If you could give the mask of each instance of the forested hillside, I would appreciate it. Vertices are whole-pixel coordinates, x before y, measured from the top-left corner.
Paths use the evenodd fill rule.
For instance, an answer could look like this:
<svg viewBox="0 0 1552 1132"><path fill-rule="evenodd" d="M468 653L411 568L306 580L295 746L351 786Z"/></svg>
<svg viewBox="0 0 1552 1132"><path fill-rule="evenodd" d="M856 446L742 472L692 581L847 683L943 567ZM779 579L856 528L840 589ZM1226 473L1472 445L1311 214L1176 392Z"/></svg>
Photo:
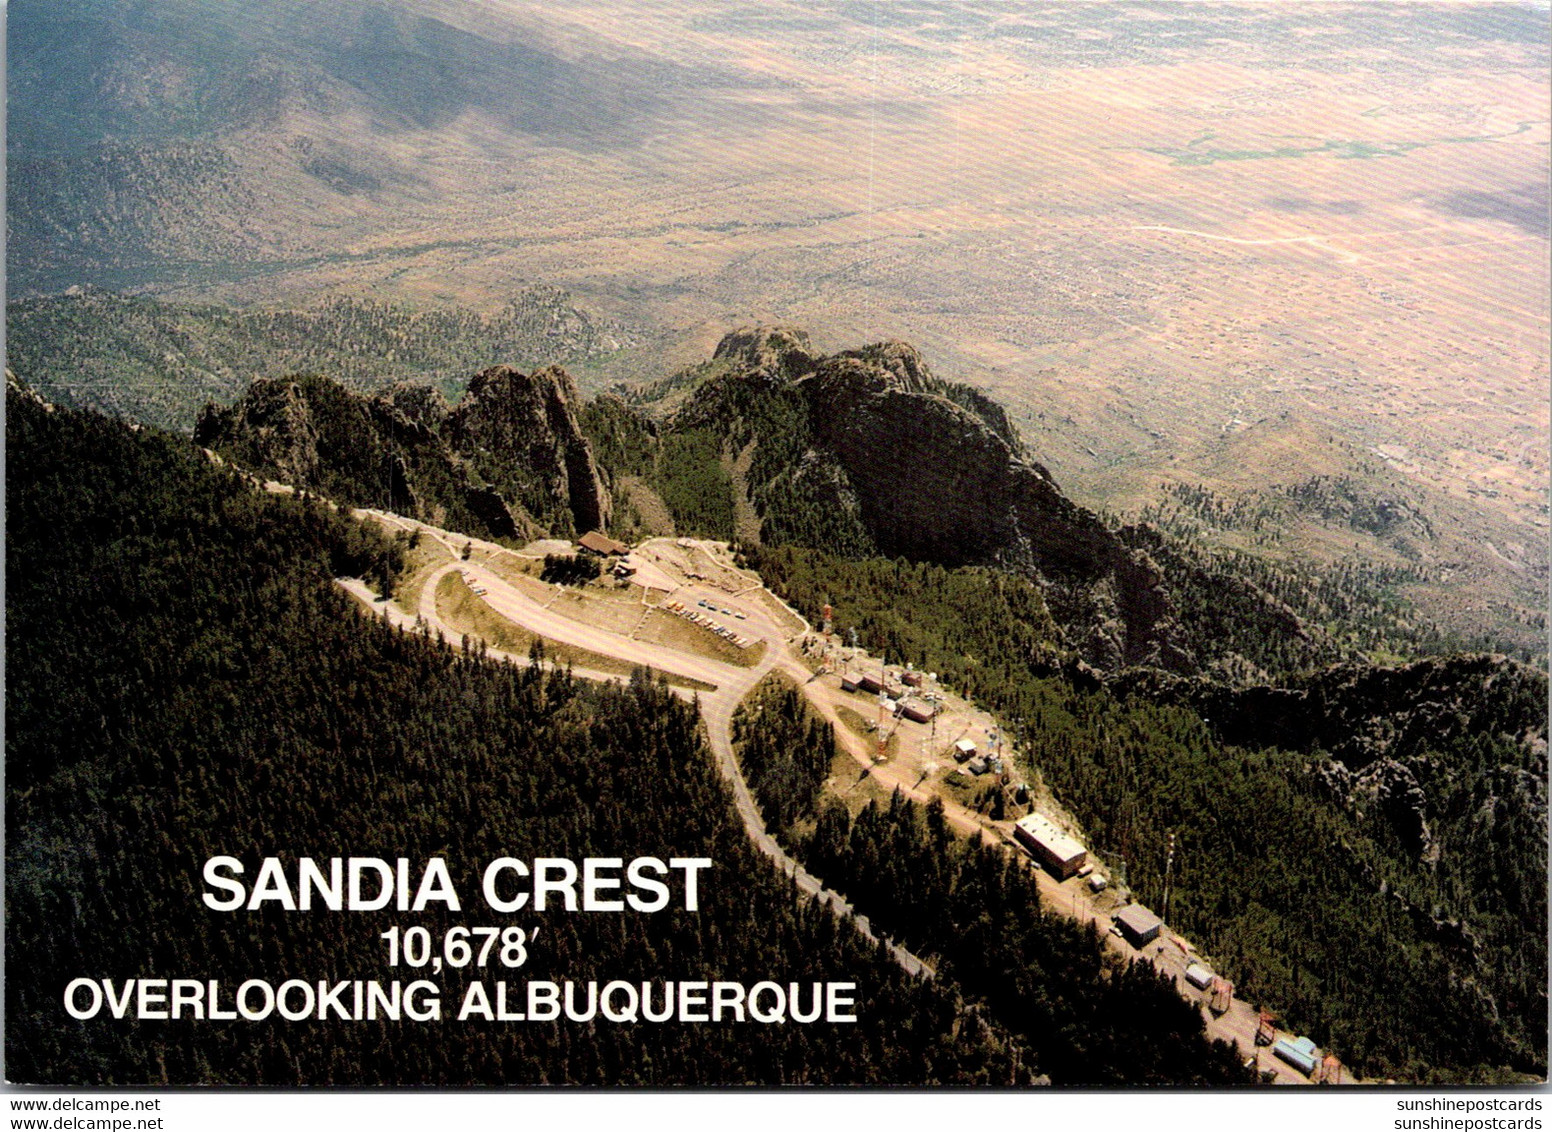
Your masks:
<svg viewBox="0 0 1552 1132"><path fill-rule="evenodd" d="M333 574L392 575L396 546L317 504L264 497L175 437L57 408L15 392L8 398L6 1000L8 1077L19 1082L345 1084L876 1082L1020 1083L1034 1070L996 1025L962 1026L952 981L914 982L827 913L803 904L751 849L699 739L694 709L647 682L606 689L536 669L516 670L391 630L356 613L331 582ZM378 934L393 924L442 930L479 914L212 912L200 903L202 863L213 854L303 856L447 857L460 892L478 892L475 868L496 856L710 856L700 911L637 915L534 914L502 919L541 929L521 978L857 980L858 1025L691 1025L283 1022L206 1024L70 1020L60 1002L71 977L220 979L230 993L243 978L394 979ZM456 1008L464 979L444 976L444 1010Z"/></svg>
<svg viewBox="0 0 1552 1132"><path fill-rule="evenodd" d="M600 526L627 540L654 534L707 536L766 546L803 546L861 560L878 554L941 567L976 566L1037 583L1055 651L1107 671L1140 665L1238 683L1282 679L1328 663L1446 652L1459 643L1441 634L1396 597L1383 570L1311 571L1211 549L1148 525L1118 526L1068 500L1044 467L1028 455L1002 410L972 389L936 378L911 346L889 342L825 357L812 354L801 331L761 326L727 335L710 362L626 395L582 399L565 370L492 367L476 375L463 399L451 409L437 392L402 384L368 399L322 377L256 381L234 407L203 412L195 437L240 463L290 483L498 539L573 535Z"/></svg>
<svg viewBox="0 0 1552 1132"><path fill-rule="evenodd" d="M1043 608L1036 620L1053 650L1107 671L1138 665L1234 683L1280 680L1336 662L1446 654L1466 643L1434 626L1398 595L1396 571L1355 562L1326 571L1208 546L1185 528L1113 522L1073 505L1023 444L999 407L970 388L936 378L916 351L903 343L879 344L825 358L811 353L805 336L790 327L757 327L727 335L712 361L632 392L612 420L632 406L655 420L653 431L628 450L616 443L599 446L599 468L616 479L623 451L634 453L629 473L649 481L674 517L675 533L738 538L747 545L804 547L862 561L878 555L933 567L976 566L1035 583ZM911 635L914 612L881 596L871 609L896 632ZM734 529L740 504L751 519ZM641 450L658 453L642 467Z"/></svg>
<svg viewBox="0 0 1552 1132"><path fill-rule="evenodd" d="M1169 835L1177 842L1169 922L1204 947L1245 996L1277 1006L1289 1024L1334 1047L1361 1074L1409 1079L1496 1080L1546 1073L1546 676L1539 670L1501 658L1478 657L1399 668L1343 667L1281 687L1236 688L1204 679L1181 681L1140 673L1107 684L1094 671L1056 662L1042 623L1039 591L1026 581L996 573L840 557L796 548L750 548L745 561L810 619L832 603L837 632L892 660L939 672L946 683L993 707L1012 729L1028 767L1079 817L1089 845L1125 877L1142 902L1159 905ZM812 861L816 871L841 852L848 834L820 823L827 854Z"/></svg>
<svg viewBox="0 0 1552 1132"><path fill-rule="evenodd" d="M870 802L854 820L837 800L820 797L835 746L826 726L805 710L795 690L769 686L757 692L735 718L738 754L769 827L803 862L842 892L883 932L936 962L940 976L954 978L985 1016L1020 1036L1057 1085L1247 1084L1252 1078L1232 1047L1206 1039L1202 1018L1149 963L1126 964L1105 950L1096 931L1045 910L1023 859L951 836L939 801L923 809L895 794L886 808Z"/></svg>
<svg viewBox="0 0 1552 1132"><path fill-rule="evenodd" d="M455 401L475 372L499 361L524 367L563 363L582 376L601 381L615 374L615 366L650 340L643 330L584 311L566 291L550 286L526 286L491 316L457 308L417 310L380 302L342 299L304 310L246 309L169 302L93 289L7 303L7 364L52 400L72 407L93 408L177 431L188 431L204 403L229 404L256 378L319 372L356 391L372 392L407 379L430 385Z"/></svg>
<svg viewBox="0 0 1552 1132"><path fill-rule="evenodd" d="M729 334L711 361L650 388L584 401L564 370L485 369L456 408L429 389L401 385L368 399L319 377L257 382L233 408L205 413L198 438L237 463L335 496L506 539L604 528L626 538L657 532L731 539L768 585L815 622L830 603L841 638L930 672L995 711L1023 750L1026 770L1078 818L1087 842L1147 903L1161 899L1166 844L1178 845L1168 920L1205 948L1246 997L1271 1005L1362 1074L1420 1080L1512 1080L1546 1073L1546 678L1544 670L1497 656L1454 656L1459 642L1412 613L1383 569L1304 570L1145 525L1120 526L1069 501L991 402L933 376L913 348L892 342L821 358L789 327ZM820 814L824 842L810 847L893 932L949 957L959 933L926 936L904 894L880 880L861 846L874 835L900 838L903 855L943 855L947 891L990 886L974 856L943 854L916 817L872 816L844 826ZM781 749L814 737L745 733L750 778L776 830L807 833L819 764L793 764ZM390 578L394 551L341 527L327 554ZM1003 1019L1055 1078L1109 1082L1108 1071L1064 1068L1018 1019ZM567 690L583 714L625 710L594 691ZM1022 905L1024 890L999 880L993 920ZM1026 991L984 979L963 989L988 1001ZM147 632L119 667L135 670L162 636ZM229 640L213 653L245 675L248 655ZM65 703L101 682L68 669ZM539 727L528 752L565 744ZM662 755L664 767L699 757L678 746ZM1130 1079L1165 1079L1173 1070L1159 1062ZM239 514L267 512L232 487ZM335 523L316 510L295 516L303 526ZM149 432L133 444L170 445ZM620 788L588 780L601 797Z"/></svg>

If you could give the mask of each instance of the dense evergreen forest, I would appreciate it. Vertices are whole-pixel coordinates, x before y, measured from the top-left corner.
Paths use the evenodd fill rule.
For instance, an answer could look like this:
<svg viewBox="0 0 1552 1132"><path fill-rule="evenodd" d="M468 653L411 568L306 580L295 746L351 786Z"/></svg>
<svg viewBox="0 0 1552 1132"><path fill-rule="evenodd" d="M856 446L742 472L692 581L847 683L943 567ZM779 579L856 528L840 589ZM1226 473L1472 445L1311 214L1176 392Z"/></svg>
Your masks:
<svg viewBox="0 0 1552 1132"><path fill-rule="evenodd" d="M1186 1085L1248 1083L1253 1077L1231 1045L1206 1039L1199 1010L1182 999L1171 982L1144 961L1127 965L1106 954L1096 930L1040 908L1036 882L1022 860L995 848L955 841L941 817L941 807L918 807L896 795L886 808L872 802L853 820L838 802L824 806L814 832L799 850L806 864L832 879L880 929L919 952L940 957L942 973L956 980L996 1020L1030 1043L1055 1083L1096 1086L1139 1083Z"/></svg>
<svg viewBox="0 0 1552 1132"><path fill-rule="evenodd" d="M1056 1085L1248 1083L1252 1078L1231 1046L1206 1039L1201 1017L1149 963L1126 964L1106 953L1095 931L1042 908L1036 883L1021 858L952 837L938 802L924 808L894 796L886 808L870 802L854 820L836 800L821 800L821 791L835 748L827 726L805 709L793 687L766 684L753 695L734 720L738 756L770 830L811 869L840 891L880 930L936 964L940 977L954 979L984 1015L1020 1036Z"/></svg>
<svg viewBox="0 0 1552 1132"><path fill-rule="evenodd" d="M993 1023L966 1024L951 980L911 981L848 927L803 902L751 849L699 739L694 708L644 680L603 688L540 669L515 669L390 629L355 612L330 581L337 573L389 577L397 547L318 504L263 496L174 436L8 397L6 999L9 1078L35 1083L790 1083L805 1082L1020 1083L1034 1070L1016 1041ZM419 923L433 930L492 918L488 912L360 913L212 912L200 903L202 863L212 855L281 856L447 857L460 893L478 892L477 866L497 856L710 856L699 912L591 916L552 911L500 920L541 930L522 978L857 980L859 1024L810 1026L422 1023L72 1021L61 1008L62 988L75 976L221 979L229 991L245 978L391 979L380 931ZM442 977L449 1014L462 996L461 977Z"/></svg>
<svg viewBox="0 0 1552 1132"><path fill-rule="evenodd" d="M1358 1073L1416 1080L1506 1080L1546 1074L1546 678L1541 671L1501 659L1471 658L1394 670L1340 669L1277 694L1304 697L1272 710L1275 689L1239 692L1206 681L1107 685L1092 672L1053 663L1037 588L1010 575L877 559L853 561L807 549L746 548L746 562L810 619L831 602L838 632L902 663L910 662L995 709L1014 730L1028 765L1082 821L1089 845L1125 877L1144 903L1160 902L1167 837L1178 839L1169 921L1207 950L1244 996L1279 1008L1288 1025L1333 1046ZM830 829L812 866L819 872L838 853L845 831Z"/></svg>
<svg viewBox="0 0 1552 1132"><path fill-rule="evenodd" d="M487 415L507 423L479 459L513 462L514 484L545 467L532 501L438 446L412 389L370 403L321 378L299 380L310 482L341 501L426 509L451 527L508 539L594 527L588 508L625 539L668 521L674 533L737 540L743 562L812 620L830 603L841 638L930 672L1000 715L1028 768L1080 821L1087 844L1145 902L1159 903L1168 838L1178 845L1168 915L1239 987L1368 1077L1506 1082L1546 1074L1546 675L1542 668L1460 650L1395 595L1409 575L1355 564L1321 572L1208 546L1187 527L1112 524L1064 499L991 401L931 376L911 348L896 343L816 360L785 330L727 338L715 360L625 397L550 397L544 443L529 446L522 391L571 386L517 373ZM761 875L695 740L693 713L650 685L615 693L485 663L351 622L327 578L353 572L392 587L398 548L316 505L264 500L154 429L137 432L21 398L10 435L51 455L10 478L12 680L8 686L13 850L35 904L71 910L90 949L132 946L79 920L107 890L83 880L89 862L161 854L148 907L173 908L202 856L171 848L235 828L257 849L294 823L319 845L336 816L370 830L367 808L413 815L382 844L434 844L463 857L494 844L608 846L608 829L662 837L684 811L730 875ZM1228 1080L1234 1075L1141 971L1117 979L1083 937L1039 917L1028 880L981 853L946 843L938 820L902 803L849 818L819 801L829 737L798 710L795 693L769 690L737 718L741 758L772 829L891 934L943 961L937 985L915 989L771 880L764 905L782 926L753 953L866 964L891 1026L917 997L935 1021L896 1049L883 1034L864 1060L834 1059L821 1033L789 1038L774 1080L910 1080L1007 1080L1042 1072L1061 1082ZM921 453L955 435L973 452L981 490L946 520L960 533L917 543L949 554L885 552L943 516L912 498L914 465L878 439L908 433ZM699 1049L688 1039L652 1051L678 1060L622 1078L592 1063L545 1079L736 1080L737 1044ZM663 952L685 962L720 963L748 934L746 913L730 910ZM305 793L266 825L241 807L306 767L367 794ZM89 839L72 841L61 809L71 788L112 795L122 779L133 802L108 802ZM178 928L211 956L241 957L243 943L198 916ZM220 449L241 466L274 462L273 437L253 428ZM917 894L873 854L879 842L936 871ZM603 947L597 935L561 925L556 963ZM315 953L375 963L374 945L338 937ZM1354 506L1341 485L1317 484L1299 506ZM1132 1048L1148 1032L1194 1051L1180 1060ZM1128 1001L1148 1023L1133 1033L1103 1020ZM1000 924L991 952L957 950ZM168 675L185 672L201 697L175 693ZM254 1077L230 1059L205 1076ZM960 1025L959 994L987 1026ZM1050 989L1056 971L1080 974L1071 990ZM439 1055L440 1077L456 1080L456 1056ZM612 939L622 954L656 930ZM1189 496L1187 504L1217 517L1217 501ZM279 917L278 937L312 947ZM345 840L311 853L366 852ZM974 555L961 540L999 532ZM1359 527L1391 520L1359 508Z"/></svg>

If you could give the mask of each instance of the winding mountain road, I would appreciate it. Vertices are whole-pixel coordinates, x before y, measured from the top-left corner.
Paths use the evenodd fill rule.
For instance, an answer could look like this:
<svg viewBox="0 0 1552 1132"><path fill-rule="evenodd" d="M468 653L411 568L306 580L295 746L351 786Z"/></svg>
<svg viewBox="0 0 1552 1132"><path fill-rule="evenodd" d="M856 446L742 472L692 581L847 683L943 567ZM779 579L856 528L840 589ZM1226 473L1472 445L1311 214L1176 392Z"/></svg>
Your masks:
<svg viewBox="0 0 1552 1132"><path fill-rule="evenodd" d="M932 966L898 944L875 934L866 918L789 855L770 834L734 755L731 723L738 706L768 673L779 670L799 687L807 702L830 724L839 746L886 792L898 791L923 805L936 796L921 790L910 769L891 761L875 762L872 740L857 733L838 713L852 698L817 678L796 652L794 641L811 631L806 621L775 598L755 579L721 562L710 546L666 539L652 540L633 552L642 577L692 609L703 601L707 615L766 645L759 662L745 667L594 626L538 600L478 560L462 558L466 547L490 554L509 554L508 549L386 512L368 511L356 514L437 540L453 558L427 575L414 615L378 599L357 580L339 582L373 610L385 610L390 622L412 630L420 624L454 642L463 635L442 620L436 607L436 585L452 570L483 591L478 597L495 613L534 634L596 654L698 681L713 688L697 693L675 686L675 693L698 703L717 768L729 785L747 836L800 890L827 905L835 916L851 920L865 937L883 942L895 962L912 977L932 977ZM1222 1015L1202 1014L1210 1036L1227 1040L1254 1057L1255 1066L1278 1084L1311 1084L1310 1080L1256 1045L1257 1010L1235 997ZM1111 919L1082 884L1063 883L1038 868L1033 872L1045 902L1067 917L1109 928ZM1148 959L1183 987L1183 972L1196 950L1178 934L1168 931L1141 953L1107 936L1107 942L1129 959ZM958 803L948 802L943 817L953 829L993 845L1007 846L1009 823L996 823ZM572 665L573 675L604 682L622 679L619 674ZM490 655L524 666L530 658L490 649ZM670 569L676 556L691 565ZM715 569L717 577L702 576L700 569Z"/></svg>
<svg viewBox="0 0 1552 1132"><path fill-rule="evenodd" d="M455 554L454 560L437 568L425 579L415 617L376 596L359 581L345 578L338 583L373 610L386 612L390 623L413 630L420 623L452 642L463 635L446 624L438 614L435 595L438 582L448 573L457 571L486 591L481 598L493 611L529 631L561 643L714 685L714 690L696 694L711 749L721 774L731 787L737 812L752 843L803 891L827 906L838 917L850 919L867 939L880 940L865 917L790 856L770 834L735 757L731 736L733 714L757 684L780 663L789 673L795 665L804 680L811 674L788 654L786 634L768 610L740 605L747 635L763 639L767 647L759 663L745 667L633 639L583 623L546 607L487 567L458 557L469 540L400 516L374 511L357 514L435 538ZM891 940L881 939L896 963L912 977L931 977L934 971L926 962ZM573 666L573 675L603 681L620 680L619 675ZM525 666L528 658L492 649L489 655ZM504 548L475 543L498 553Z"/></svg>

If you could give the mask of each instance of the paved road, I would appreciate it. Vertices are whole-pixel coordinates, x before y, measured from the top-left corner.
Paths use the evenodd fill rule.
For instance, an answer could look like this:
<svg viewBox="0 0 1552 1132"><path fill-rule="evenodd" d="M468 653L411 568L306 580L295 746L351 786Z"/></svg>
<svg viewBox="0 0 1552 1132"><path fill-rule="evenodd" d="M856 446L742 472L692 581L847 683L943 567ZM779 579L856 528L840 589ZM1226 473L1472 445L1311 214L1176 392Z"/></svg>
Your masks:
<svg viewBox="0 0 1552 1132"><path fill-rule="evenodd" d="M743 667L639 641L587 625L548 609L489 569L471 561L456 560L440 567L427 578L417 611L419 620L451 641L462 637L438 617L435 600L436 583L449 571L461 570L487 592L480 597L496 612L528 630L556 641L715 685L715 690L698 694L710 746L720 771L732 789L736 809L752 842L805 893L823 902L836 916L850 919L867 939L878 940L866 918L788 855L770 834L735 757L731 737L732 719L737 707L785 653L785 641L773 615L744 606L748 635L765 637L768 649L759 664ZM387 608L390 622L412 628L417 621L390 603L379 602L361 582L343 579L340 584L378 611ZM370 516L410 530L418 528L460 555L465 539L401 517L373 511ZM883 942L898 965L913 977L933 975L930 965L887 938ZM573 674L591 679L618 680L620 676L573 666ZM497 651L490 655L527 665L529 659Z"/></svg>
<svg viewBox="0 0 1552 1132"><path fill-rule="evenodd" d="M766 651L758 664L748 668L637 640L581 622L549 608L480 563L459 559L465 545L499 553L505 548L433 528L401 516L372 511L372 517L435 537L456 559L435 570L423 588L418 613L423 622L455 641L460 636L440 621L435 608L435 585L446 572L459 569L487 592L481 598L497 613L533 632L564 643L716 686L698 697L712 752L734 795L735 806L750 838L802 891L825 902L836 915L851 919L867 938L877 938L864 917L789 856L769 833L735 758L731 738L731 721L737 707L767 673L779 669L802 688L805 698L831 726L839 744L881 787L925 804L935 796L919 789L912 769L889 762L874 763L874 744L840 720L837 708L852 698L818 679L793 651L792 622L800 626L799 635L810 630L801 617L789 610L786 624L766 602L766 594L752 600L759 583L725 565L717 578L678 581L665 566L689 553L680 540L654 539L638 549L636 561L650 563L652 584L691 606L703 599L716 611L710 615L743 635L766 642ZM1236 997L1221 1018L1203 1011L1210 1036L1229 1040L1281 1084L1310 1084L1306 1077L1253 1044L1259 1014L1251 1005ZM1108 932L1111 917L1080 881L1059 882L1043 870L1034 869L1041 895L1050 907L1074 919L1096 922ZM1175 978L1184 998L1197 1003L1205 997L1183 982L1184 967L1195 948L1166 928L1160 942L1140 952L1107 934L1106 943L1129 959L1150 959L1160 971ZM947 799L944 816L950 827L994 845L1011 846L1011 822L998 823ZM898 964L912 976L933 974L931 968L917 956L888 940L884 941ZM576 676L617 681L618 675L573 667ZM723 562L716 549L696 542L693 552ZM372 595L357 583L343 583L368 601ZM389 616L413 625L414 619L392 609ZM492 653L526 665L528 658ZM720 613L724 609L745 614L742 619Z"/></svg>

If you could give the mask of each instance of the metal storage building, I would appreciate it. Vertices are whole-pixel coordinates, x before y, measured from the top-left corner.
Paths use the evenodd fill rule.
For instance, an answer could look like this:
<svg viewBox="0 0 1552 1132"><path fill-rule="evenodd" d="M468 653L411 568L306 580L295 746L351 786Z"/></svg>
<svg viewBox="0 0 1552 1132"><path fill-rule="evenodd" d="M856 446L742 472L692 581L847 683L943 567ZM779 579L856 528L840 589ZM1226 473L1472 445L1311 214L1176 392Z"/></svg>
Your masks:
<svg viewBox="0 0 1552 1132"><path fill-rule="evenodd" d="M1193 962L1188 964L1184 973L1186 980L1199 989L1206 989L1216 976L1210 969L1199 963Z"/></svg>
<svg viewBox="0 0 1552 1132"><path fill-rule="evenodd" d="M1077 872L1086 861L1087 851L1085 847L1042 815L1034 812L1015 823L1014 834L1017 841L1030 851L1032 855L1060 878L1065 879Z"/></svg>
<svg viewBox="0 0 1552 1132"><path fill-rule="evenodd" d="M1272 1053L1307 1075L1312 1073L1318 1061L1318 1049L1310 1038L1306 1037L1279 1039L1272 1047Z"/></svg>
<svg viewBox="0 0 1552 1132"><path fill-rule="evenodd" d="M1136 947L1141 948L1157 938L1162 928L1162 922L1158 916L1146 907L1139 904L1130 904L1115 916L1115 922L1129 941Z"/></svg>

